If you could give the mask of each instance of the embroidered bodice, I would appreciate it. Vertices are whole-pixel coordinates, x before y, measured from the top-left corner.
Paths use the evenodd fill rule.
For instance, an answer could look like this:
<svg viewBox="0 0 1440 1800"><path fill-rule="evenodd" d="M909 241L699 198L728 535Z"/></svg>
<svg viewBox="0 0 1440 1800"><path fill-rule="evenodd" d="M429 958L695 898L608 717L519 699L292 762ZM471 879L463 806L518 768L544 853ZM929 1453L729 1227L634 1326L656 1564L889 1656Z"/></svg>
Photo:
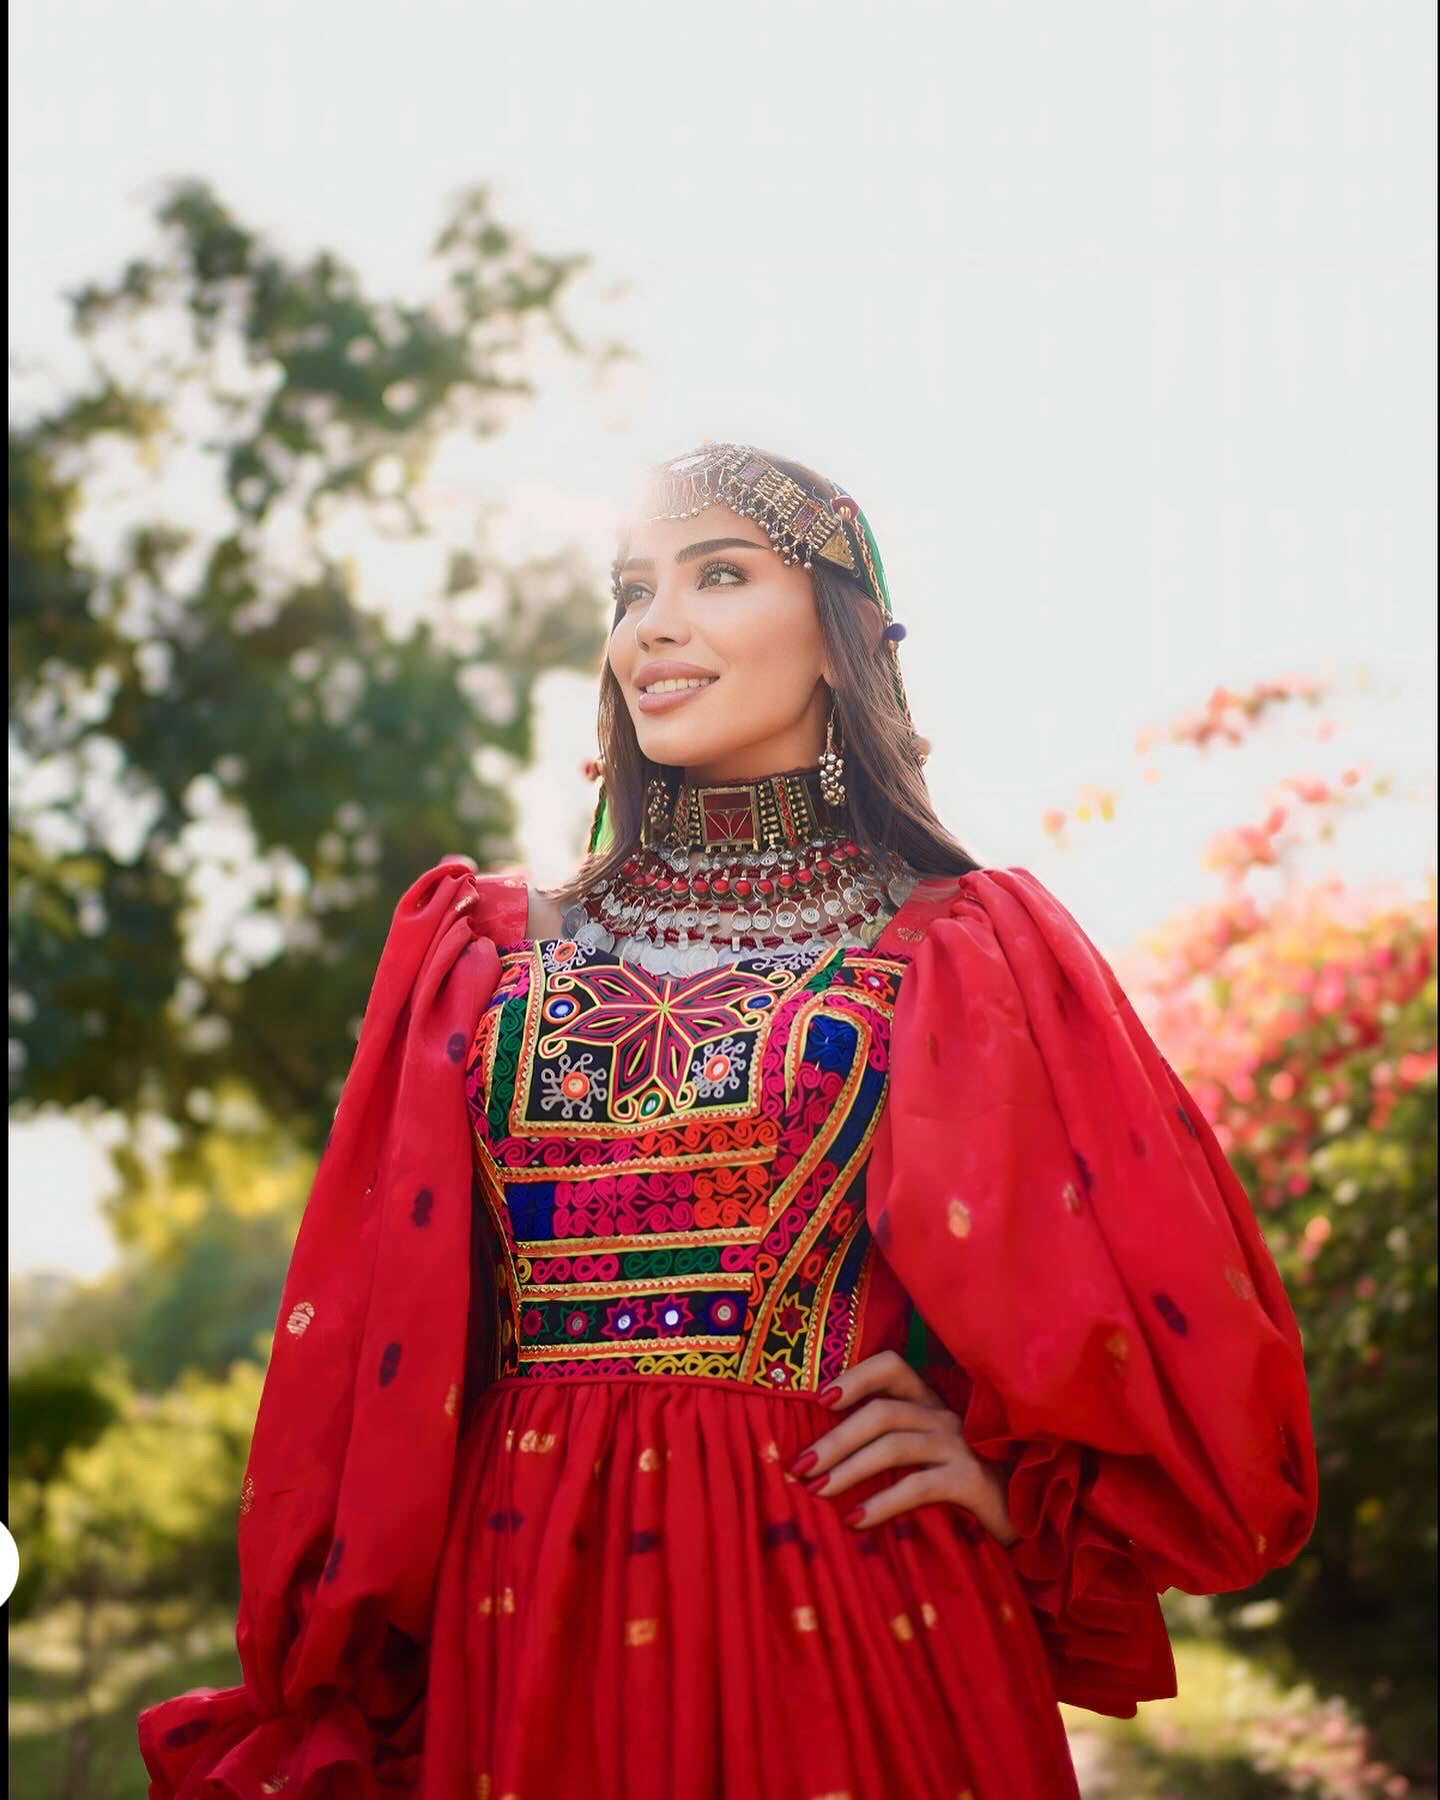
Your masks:
<svg viewBox="0 0 1440 1800"><path fill-rule="evenodd" d="M903 1336L903 1297L876 1254L865 1219L863 1169L887 1087L888 1029L906 959L852 946L747 960L683 975L656 974L611 952L563 938L502 948L499 982L477 1028L466 1073L481 1193L499 1249L500 1374L706 1374L788 1390L817 1387L852 1362L880 1324Z"/></svg>

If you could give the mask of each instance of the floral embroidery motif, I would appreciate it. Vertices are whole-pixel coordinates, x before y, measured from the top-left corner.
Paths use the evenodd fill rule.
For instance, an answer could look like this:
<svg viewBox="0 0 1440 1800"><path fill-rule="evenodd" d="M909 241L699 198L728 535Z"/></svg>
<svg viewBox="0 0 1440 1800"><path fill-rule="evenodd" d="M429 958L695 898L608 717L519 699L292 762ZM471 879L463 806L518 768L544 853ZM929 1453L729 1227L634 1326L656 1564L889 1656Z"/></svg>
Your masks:
<svg viewBox="0 0 1440 1800"><path fill-rule="evenodd" d="M755 959L685 975L658 976L597 950L579 967L561 942L504 949L498 983L475 1032L465 1075L477 1149L478 1193L497 1235L500 1320L497 1374L710 1374L787 1391L814 1388L846 1366L859 1339L874 1254L860 1183L888 1080L888 1028L907 960L852 946L783 960Z"/></svg>
<svg viewBox="0 0 1440 1800"><path fill-rule="evenodd" d="M541 947L544 967L547 974L559 973L583 966L596 953L592 947L579 944L571 939L558 939L545 942Z"/></svg>
<svg viewBox="0 0 1440 1800"><path fill-rule="evenodd" d="M688 1078L691 1061L702 1046L735 1030L752 1030L775 1003L778 989L762 976L736 968L720 968L685 977L655 976L633 964L600 960L585 968L552 978L540 1012L542 1028L535 1047L542 1062L576 1043L611 1052L609 1116L617 1122L633 1123L684 1110L694 1103L694 1090ZM794 978L782 972L780 980L788 985Z"/></svg>
<svg viewBox="0 0 1440 1800"><path fill-rule="evenodd" d="M745 1074L746 1045L741 1038L728 1036L706 1047L692 1065L690 1079L698 1093L707 1098L714 1098L739 1089Z"/></svg>
<svg viewBox="0 0 1440 1800"><path fill-rule="evenodd" d="M594 1115L595 1105L605 1102L606 1070L594 1065L591 1053L587 1051L577 1056L562 1054L557 1065L539 1071L543 1092L540 1104L545 1111L559 1106L562 1119L577 1117L589 1121Z"/></svg>

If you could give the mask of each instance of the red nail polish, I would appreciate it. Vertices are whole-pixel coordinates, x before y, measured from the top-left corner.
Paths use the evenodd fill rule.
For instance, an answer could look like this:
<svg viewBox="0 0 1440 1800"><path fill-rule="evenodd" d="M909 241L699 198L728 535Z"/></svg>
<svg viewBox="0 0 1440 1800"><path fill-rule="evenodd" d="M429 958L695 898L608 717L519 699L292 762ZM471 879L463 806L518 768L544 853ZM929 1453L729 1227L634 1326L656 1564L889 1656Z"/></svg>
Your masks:
<svg viewBox="0 0 1440 1800"><path fill-rule="evenodd" d="M842 1396L843 1390L839 1384L832 1383L818 1393L817 1400L822 1405L831 1406Z"/></svg>
<svg viewBox="0 0 1440 1800"><path fill-rule="evenodd" d="M816 1493L823 1491L830 1478L830 1473L826 1472L803 1483L809 1492Z"/></svg>
<svg viewBox="0 0 1440 1800"><path fill-rule="evenodd" d="M818 1460L818 1451L811 1449L806 1451L793 1462L790 1467L791 1473L798 1476L805 1474Z"/></svg>
<svg viewBox="0 0 1440 1800"><path fill-rule="evenodd" d="M843 1521L845 1525L853 1527L863 1520L865 1516L865 1507L861 1505L853 1508L844 1515Z"/></svg>

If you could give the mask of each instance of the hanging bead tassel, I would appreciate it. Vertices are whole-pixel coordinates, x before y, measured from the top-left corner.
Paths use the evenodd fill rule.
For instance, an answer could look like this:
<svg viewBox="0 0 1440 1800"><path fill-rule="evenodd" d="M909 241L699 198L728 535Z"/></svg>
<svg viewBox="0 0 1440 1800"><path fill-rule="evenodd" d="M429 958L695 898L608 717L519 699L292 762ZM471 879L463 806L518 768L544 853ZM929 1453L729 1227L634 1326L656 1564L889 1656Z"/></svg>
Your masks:
<svg viewBox="0 0 1440 1800"><path fill-rule="evenodd" d="M825 747L820 757L819 768L821 796L828 807L837 808L845 803L846 791L843 780L844 768L843 753L835 746L834 735L836 710L833 701L827 722Z"/></svg>

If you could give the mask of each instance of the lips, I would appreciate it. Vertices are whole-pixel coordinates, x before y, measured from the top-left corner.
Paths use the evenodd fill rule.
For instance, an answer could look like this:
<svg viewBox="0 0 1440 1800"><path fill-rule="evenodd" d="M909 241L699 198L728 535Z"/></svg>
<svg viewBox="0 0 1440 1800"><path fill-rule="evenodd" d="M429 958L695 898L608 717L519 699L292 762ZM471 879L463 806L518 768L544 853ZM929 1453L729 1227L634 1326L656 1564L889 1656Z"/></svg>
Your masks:
<svg viewBox="0 0 1440 1800"><path fill-rule="evenodd" d="M632 677L632 683L641 693L659 683L672 681L681 682L700 680L708 684L719 678L714 671L675 660L656 659L642 663L635 671Z"/></svg>

